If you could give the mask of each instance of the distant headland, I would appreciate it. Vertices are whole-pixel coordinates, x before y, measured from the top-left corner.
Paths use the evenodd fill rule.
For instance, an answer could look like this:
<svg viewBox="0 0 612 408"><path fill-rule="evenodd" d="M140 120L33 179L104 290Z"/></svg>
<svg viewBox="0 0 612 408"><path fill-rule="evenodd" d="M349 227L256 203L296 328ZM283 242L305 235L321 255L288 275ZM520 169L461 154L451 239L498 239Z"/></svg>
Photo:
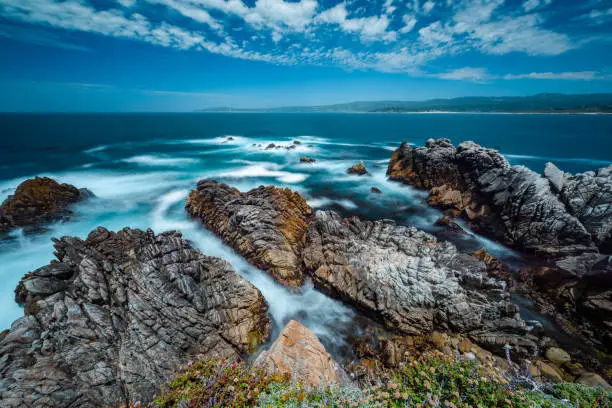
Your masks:
<svg viewBox="0 0 612 408"><path fill-rule="evenodd" d="M225 107L210 108L198 110L198 112L289 113L548 113L604 113L608 114L612 113L612 94L540 94L532 96L516 97L463 97L448 99L434 99L422 101L362 101L330 105L308 106L296 106L265 108L247 108Z"/></svg>

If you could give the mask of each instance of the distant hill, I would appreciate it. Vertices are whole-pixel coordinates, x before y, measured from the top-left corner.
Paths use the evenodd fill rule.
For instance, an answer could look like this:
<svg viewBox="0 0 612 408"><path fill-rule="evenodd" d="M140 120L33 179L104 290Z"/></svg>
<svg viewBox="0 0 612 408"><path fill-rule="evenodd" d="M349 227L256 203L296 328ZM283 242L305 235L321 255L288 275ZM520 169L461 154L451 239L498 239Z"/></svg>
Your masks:
<svg viewBox="0 0 612 408"><path fill-rule="evenodd" d="M366 101L332 105L312 106L301 106L254 109L244 109L225 107L198 110L202 112L258 112L281 113L315 113L319 112L334 113L398 113L421 112L437 112L530 113L612 113L612 94L587 94L577 95L555 94L539 94L534 96L520 97L464 97L449 99L435 99L423 101Z"/></svg>

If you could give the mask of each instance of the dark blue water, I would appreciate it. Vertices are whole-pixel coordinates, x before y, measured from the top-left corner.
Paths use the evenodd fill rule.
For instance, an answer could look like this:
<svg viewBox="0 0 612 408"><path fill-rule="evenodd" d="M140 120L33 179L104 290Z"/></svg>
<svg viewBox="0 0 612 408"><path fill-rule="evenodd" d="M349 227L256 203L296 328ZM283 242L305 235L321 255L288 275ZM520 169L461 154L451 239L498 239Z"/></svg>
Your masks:
<svg viewBox="0 0 612 408"><path fill-rule="evenodd" d="M98 225L115 231L124 227L152 228L156 231L179 230L207 255L219 256L230 261L236 270L259 288L270 304L270 311L277 328L291 318L298 318L315 332L330 350L342 350L344 337L355 334L355 312L308 287L300 293L291 293L275 283L264 273L251 266L199 225L186 217L183 209L185 197L200 178L212 178L226 182L244 191L266 183L289 187L303 194L314 209L329 208L347 215L353 214L372 219L391 218L404 225L413 225L453 241L461 250L470 251L483 247L509 262L520 262L519 256L501 245L474 234L450 236L433 224L441 214L424 203L425 193L385 179L386 166L393 151L403 139L419 146L429 138L448 137L456 143L470 139L506 153L513 164L524 164L540 172L548 159L567 171L585 171L608 165L612 159L612 116L592 115L354 114L129 114L37 115L0 115L0 200L5 199L24 178L43 175L92 190L97 197L76 207L78 217L66 223L51 225L48 232L29 237L16 230L11 239L0 241L0 329L5 328L23 313L13 301L13 290L24 274L49 262L54 257L50 237L66 235L84 237ZM365 162L370 174L363 177L348 175L345 169L361 160ZM300 156L315 156L317 163L299 163ZM384 194L372 194L371 187L380 188ZM280 149L265 149L271 143L284 147Z"/></svg>

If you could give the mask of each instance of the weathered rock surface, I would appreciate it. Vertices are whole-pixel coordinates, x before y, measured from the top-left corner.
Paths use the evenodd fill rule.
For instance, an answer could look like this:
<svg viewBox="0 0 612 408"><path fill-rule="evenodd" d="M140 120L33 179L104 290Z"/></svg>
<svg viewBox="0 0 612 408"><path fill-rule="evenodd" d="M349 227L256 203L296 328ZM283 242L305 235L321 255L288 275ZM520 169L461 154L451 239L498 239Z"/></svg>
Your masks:
<svg viewBox="0 0 612 408"><path fill-rule="evenodd" d="M18 186L14 194L7 198L0 207L0 233L5 233L14 228L33 226L43 223L66 219L73 215L69 206L94 195L88 189L80 189L68 184L60 184L48 177L36 177L25 181Z"/></svg>
<svg viewBox="0 0 612 408"><path fill-rule="evenodd" d="M310 157L302 156L300 159L300 163L315 163L316 161L316 159L312 157Z"/></svg>
<svg viewBox="0 0 612 408"><path fill-rule="evenodd" d="M314 333L298 322L291 320L284 328L278 338L269 349L261 353L255 361L254 365L264 368L269 372L284 375L289 375L294 379L298 380L310 387L317 388L321 386L327 386L338 385L340 380L340 369L338 365L327 352Z"/></svg>
<svg viewBox="0 0 612 408"><path fill-rule="evenodd" d="M464 142L455 148L448 139L430 140L422 147L412 148L405 142L393 154L387 173L390 178L418 187L433 190L429 201L442 207L458 209L474 225L510 245L526 250L536 252L566 251L581 252L591 245L591 236L579 219L567 210L566 206L554 193L548 180L523 166L510 166L503 156L494 150L484 148L472 142Z"/></svg>
<svg viewBox="0 0 612 408"><path fill-rule="evenodd" d="M316 286L382 320L389 328L408 334L428 333L436 329L469 334L480 343L499 351L508 342L524 355L532 355L537 347L526 335L525 325L518 316L518 308L511 303L505 282L489 276L485 263L472 256L459 253L453 245L447 242L438 242L433 236L412 227L398 226L390 220L376 221L363 221L355 217L346 219L331 211L317 211L308 231L307 241L303 254L304 270L311 275Z"/></svg>
<svg viewBox="0 0 612 408"><path fill-rule="evenodd" d="M357 175L365 175L367 172L367 170L364 163L360 161L360 163L353 165L347 169L347 173Z"/></svg>
<svg viewBox="0 0 612 408"><path fill-rule="evenodd" d="M14 322L9 332L0 342L0 399L3 407L90 407L115 406L132 401L149 402L178 365L198 357L237 358L255 349L268 335L270 323L264 298L257 289L234 272L228 262L204 255L182 239L180 233L170 232L155 236L153 232L127 229L114 233L101 228L91 232L85 241L75 238L65 237L55 242L57 260L25 276L17 292L18 301L25 303L25 316Z"/></svg>
<svg viewBox="0 0 612 408"><path fill-rule="evenodd" d="M299 256L304 244L308 221L311 216L312 211L302 196L288 189L282 189L271 186L258 188L244 193L225 184L210 180L203 180L198 183L197 189L192 191L187 200L186 209L189 214L202 222L254 265L271 273L277 280L290 285L301 285L303 278L299 265Z"/></svg>

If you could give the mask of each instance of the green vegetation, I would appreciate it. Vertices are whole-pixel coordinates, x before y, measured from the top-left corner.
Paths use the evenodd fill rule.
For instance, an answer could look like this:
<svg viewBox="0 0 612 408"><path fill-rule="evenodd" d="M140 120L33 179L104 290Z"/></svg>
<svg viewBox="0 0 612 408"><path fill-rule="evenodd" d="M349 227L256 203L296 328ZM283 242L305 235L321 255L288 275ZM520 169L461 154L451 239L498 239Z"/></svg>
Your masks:
<svg viewBox="0 0 612 408"><path fill-rule="evenodd" d="M211 360L196 362L182 368L156 401L157 407L285 407L330 407L339 408L384 407L490 407L509 408L552 407L577 408L612 407L612 393L572 383L564 383L541 387L536 390L515 384L511 379L489 377L470 361L457 362L448 358L440 357L422 361L415 361L400 369L381 371L376 377L361 381L359 385L351 384L338 388L329 388L310 390L290 378L267 374L244 363Z"/></svg>

